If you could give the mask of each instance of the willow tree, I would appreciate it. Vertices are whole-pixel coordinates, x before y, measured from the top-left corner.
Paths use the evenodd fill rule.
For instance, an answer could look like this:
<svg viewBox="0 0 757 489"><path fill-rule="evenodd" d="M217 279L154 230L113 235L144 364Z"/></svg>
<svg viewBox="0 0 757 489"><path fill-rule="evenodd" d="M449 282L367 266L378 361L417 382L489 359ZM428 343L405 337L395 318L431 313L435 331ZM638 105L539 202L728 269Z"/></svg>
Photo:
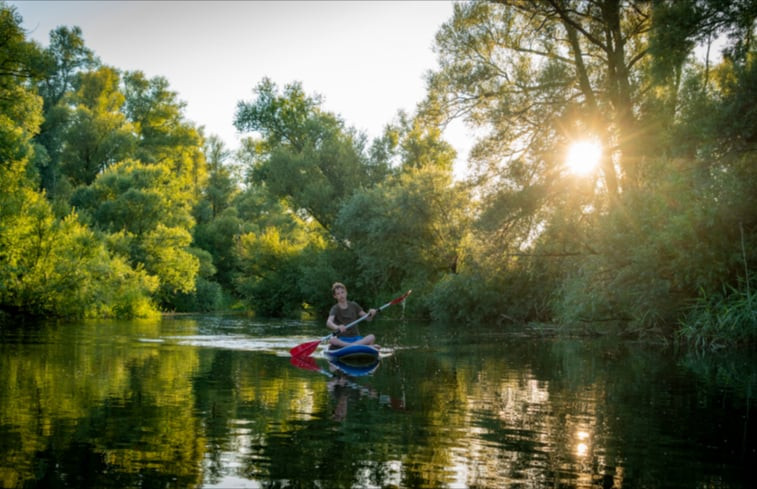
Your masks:
<svg viewBox="0 0 757 489"><path fill-rule="evenodd" d="M152 314L154 310L147 296L155 287L154 282L141 271L132 269L121 259L111 255L98 235L80 223L76 214L72 213L62 219L57 219L43 193L37 191L35 183L29 178L31 162L36 151L43 151L42 146L33 144L33 136L38 133L43 115L43 99L31 90L32 83L45 75L33 67L39 67L42 54L34 44L26 40L20 25L21 20L13 8L0 5L0 62L0 134L0 193L0 320L6 311L14 314L58 316L109 315L131 316Z"/></svg>
<svg viewBox="0 0 757 489"><path fill-rule="evenodd" d="M438 128L425 126L418 120L409 120L403 116L398 123L387 127L385 139L395 141L388 148L393 160L399 162L395 173L377 185L354 194L340 209L335 230L356 256L360 272L356 279L361 283L368 284L374 293L384 290L397 291L411 287L425 297L445 275L458 273L461 263L461 244L468 230L470 208L468 194L462 183L453 181L452 166L456 155L454 149L442 139ZM428 297L421 302L428 306Z"/></svg>
<svg viewBox="0 0 757 489"><path fill-rule="evenodd" d="M239 101L234 125L241 131L256 132L262 137L255 149L257 156L252 169L254 179L265 184L271 192L281 198L286 198L294 210L305 213L320 224L326 230L331 231L340 206L355 190L368 185L370 172L362 153L362 137L346 127L341 119L321 109L321 97L305 95L300 83L288 84L281 93L276 85L268 79L263 79L255 89L257 97L253 102Z"/></svg>
<svg viewBox="0 0 757 489"><path fill-rule="evenodd" d="M80 187L73 195L72 202L91 226L108 234L110 248L137 270L143 270L159 280L158 298L166 305L170 305L176 293L188 293L195 290L195 281L199 268L199 260L189 249L194 220L191 214L192 206L191 192L183 182L175 176L171 160L160 164L147 164L134 160L125 160L109 168L98 176L90 186Z"/></svg>
<svg viewBox="0 0 757 489"><path fill-rule="evenodd" d="M650 23L650 6L648 2L542 0L534 1L478 1L456 4L452 19L442 26L435 41L440 67L429 75L429 94L423 114L441 121L462 116L479 137L471 153L471 178L482 200L473 235L473 261L479 277L458 278L462 285L452 289L451 297L460 296L458 289L481 283L500 291L500 313L521 318L549 319L543 308L562 276L578 266L578 256L596 254L591 231L599 216L620 205L623 190L635 186L639 179L639 116L643 78L639 75L646 55L646 36ZM600 169L582 177L572 176L564 164L565 154L573 143L583 140L602 146ZM508 297L530 297L515 305Z"/></svg>
<svg viewBox="0 0 757 489"><path fill-rule="evenodd" d="M428 78L429 94L423 108L423 115L442 123L452 118L463 118L478 137L471 153L471 178L481 201L473 235L475 269L482 275L471 283L489 282L490 287L519 296L526 295L543 304L549 300L550 286L535 283L545 277L556 280L569 270L564 261L596 253L591 232L598 217L622 205L621 196L625 190L637 186L642 177L640 143L645 136L640 130L639 115L642 107L643 75L651 13L649 2L555 0L480 2L457 3L452 17L439 31L435 42L440 66ZM569 172L564 157L573 144L582 140L602 147L598 168L580 177ZM542 305L520 304L518 317L546 319ZM534 280L530 289L524 280Z"/></svg>
<svg viewBox="0 0 757 489"><path fill-rule="evenodd" d="M472 154L483 205L476 235L490 238L482 247L481 261L497 270L530 270L526 279L544 278L539 294L551 310L546 319L615 322L639 331L670 332L686 303L703 290L712 292L738 282L735 271L741 256L741 276L748 275L749 256L738 246L742 226L744 241L750 242L752 215L733 203L752 200L740 182L752 182L752 109L755 17L754 2L692 1L549 0L503 1L461 3L436 37L440 68L430 75L427 115L440 118L463 117L481 134ZM563 163L563 150L578 138L598 140L603 151L597 179L570 175ZM693 61L693 48L725 33L727 37L724 62L714 67Z"/></svg>
<svg viewBox="0 0 757 489"><path fill-rule="evenodd" d="M80 28L60 26L50 32L49 46L43 50L40 79L36 83L38 92L43 101L43 121L39 131L34 140L38 145L33 163L39 176L41 188L45 190L48 199L66 199L70 191L68 179L61 178L61 162L64 140L74 109L67 98L75 89L75 85L80 74L99 66L99 61L91 50L86 45Z"/></svg>
<svg viewBox="0 0 757 489"><path fill-rule="evenodd" d="M102 67L97 70L81 74L77 82L77 90L68 97L70 105L74 107L61 144L61 168L73 186L91 184L97 176L107 168L131 154L136 143L133 126L127 122L125 115L121 111L125 98L119 87L119 74L114 68Z"/></svg>
<svg viewBox="0 0 757 489"><path fill-rule="evenodd" d="M125 100L123 111L130 123L134 126L138 141L133 157L145 163L169 163L176 176L190 189L195 200L199 199L207 178L207 166L203 149L204 139L201 133L194 124L186 119L184 109L186 105L170 87L168 81L163 77L148 78L140 71L126 72L123 78L123 89Z"/></svg>
<svg viewBox="0 0 757 489"><path fill-rule="evenodd" d="M637 119L643 87L638 74L647 52L646 35L650 25L650 2L607 0L589 2L572 0L504 1L497 2L479 1L455 5L453 18L442 27L435 40L441 67L430 75L427 113L446 118L462 116L483 135L473 151L478 175L497 185L504 181L519 188L548 185L559 175L566 146L579 139L595 139L602 147L601 174L606 195L612 199L639 178L639 142L641 135Z"/></svg>

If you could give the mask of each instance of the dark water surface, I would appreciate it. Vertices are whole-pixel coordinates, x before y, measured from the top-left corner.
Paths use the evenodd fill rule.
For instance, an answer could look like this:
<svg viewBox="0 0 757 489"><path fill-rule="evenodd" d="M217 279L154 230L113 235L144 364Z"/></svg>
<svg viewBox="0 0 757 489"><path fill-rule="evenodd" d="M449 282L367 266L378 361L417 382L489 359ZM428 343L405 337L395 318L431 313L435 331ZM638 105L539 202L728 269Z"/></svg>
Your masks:
<svg viewBox="0 0 757 489"><path fill-rule="evenodd" d="M364 332L375 332L386 352L373 374L350 378L335 371L318 353L314 365L292 366L287 351L296 344L326 335L323 323L271 321L211 316L192 316L149 321L90 321L74 324L40 324L0 328L0 485L5 488L311 487L318 488L406 487L447 488L757 488L757 409L753 400L757 379L757 356L730 352L704 358L617 340L561 339L483 327L475 328L383 321L360 326Z"/></svg>

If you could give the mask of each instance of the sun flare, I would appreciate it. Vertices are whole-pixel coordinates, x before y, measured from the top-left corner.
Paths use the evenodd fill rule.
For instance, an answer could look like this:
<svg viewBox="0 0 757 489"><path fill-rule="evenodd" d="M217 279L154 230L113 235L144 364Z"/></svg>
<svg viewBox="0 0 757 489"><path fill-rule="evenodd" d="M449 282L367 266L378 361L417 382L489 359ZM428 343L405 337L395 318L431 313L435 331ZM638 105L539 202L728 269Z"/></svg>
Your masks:
<svg viewBox="0 0 757 489"><path fill-rule="evenodd" d="M598 143L589 141L580 141L572 144L568 149L566 156L565 165L570 172L577 175L586 175L593 171L599 163L601 155L601 147Z"/></svg>

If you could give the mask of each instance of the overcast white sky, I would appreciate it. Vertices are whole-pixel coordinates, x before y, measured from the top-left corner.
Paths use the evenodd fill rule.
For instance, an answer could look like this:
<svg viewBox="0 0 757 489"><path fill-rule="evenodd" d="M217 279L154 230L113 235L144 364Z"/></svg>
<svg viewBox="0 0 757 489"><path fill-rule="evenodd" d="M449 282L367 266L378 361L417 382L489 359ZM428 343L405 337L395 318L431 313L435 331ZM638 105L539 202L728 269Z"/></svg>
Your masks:
<svg viewBox="0 0 757 489"><path fill-rule="evenodd" d="M237 147L239 136L232 125L237 102L254 98L253 89L265 75L280 86L300 80L306 93L323 95L325 109L341 116L348 124L376 138L401 108L412 113L425 94L424 74L437 65L432 48L435 35L442 23L451 18L453 7L451 1L276 1L40 1L10 0L23 18L23 26L31 37L47 47L51 30L60 25L81 27L86 44L106 64L124 70L140 70L150 77L163 75L187 106L185 112L188 119L206 128L206 133L219 135L231 149ZM464 143L454 143L452 129L449 135L451 142L460 149Z"/></svg>

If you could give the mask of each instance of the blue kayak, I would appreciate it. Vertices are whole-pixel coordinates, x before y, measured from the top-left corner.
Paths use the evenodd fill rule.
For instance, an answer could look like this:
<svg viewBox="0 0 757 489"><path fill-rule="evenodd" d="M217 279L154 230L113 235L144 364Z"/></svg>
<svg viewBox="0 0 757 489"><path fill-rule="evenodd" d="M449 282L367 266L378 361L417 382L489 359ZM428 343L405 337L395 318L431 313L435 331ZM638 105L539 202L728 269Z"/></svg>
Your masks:
<svg viewBox="0 0 757 489"><path fill-rule="evenodd" d="M336 349L326 349L325 354L329 360L342 362L352 364L369 364L378 360L379 352L377 349L367 345L349 345Z"/></svg>

